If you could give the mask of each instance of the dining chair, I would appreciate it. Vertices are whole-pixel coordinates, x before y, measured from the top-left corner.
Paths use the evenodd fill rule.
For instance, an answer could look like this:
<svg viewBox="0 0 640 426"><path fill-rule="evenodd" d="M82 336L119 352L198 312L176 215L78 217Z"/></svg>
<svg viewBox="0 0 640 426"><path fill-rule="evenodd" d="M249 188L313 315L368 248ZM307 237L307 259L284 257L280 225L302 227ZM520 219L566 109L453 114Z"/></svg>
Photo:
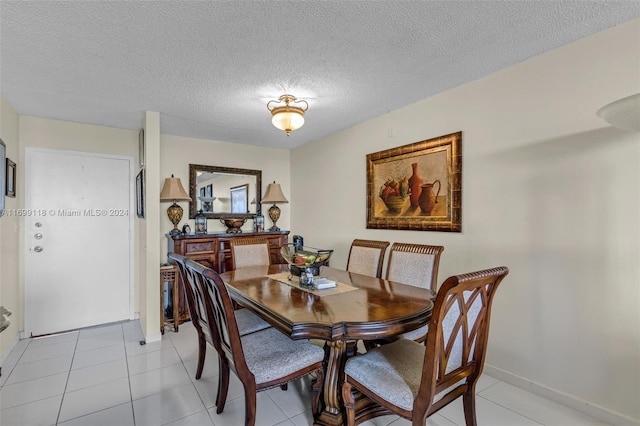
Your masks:
<svg viewBox="0 0 640 426"><path fill-rule="evenodd" d="M385 252L390 243L386 241L368 240L360 239L354 239L351 245L348 257L346 270L350 272L358 273L379 278L381 277Z"/></svg>
<svg viewBox="0 0 640 426"><path fill-rule="evenodd" d="M230 371L234 372L243 385L245 405L245 426L254 426L256 417L256 402L257 392L283 385L293 380L315 372L316 378L312 388L312 408L314 415L320 412L320 394L324 379L324 350L306 340L293 340L273 327L242 336L239 331L236 315L231 298L224 283L215 271L191 260L186 260L185 266L193 274L201 278L198 281L205 304L208 324L211 329L210 335L217 336L217 343L220 348L220 369L218 379L218 392L216 400L216 413L221 414L224 409L229 385Z"/></svg>
<svg viewBox="0 0 640 426"><path fill-rule="evenodd" d="M352 426L372 418L384 415L395 414L410 420L414 426L426 424L427 418L462 395L466 426L476 426L475 387L483 369L489 329L492 302L497 288L509 271L505 266L490 269L449 277L441 286L436 298L425 344L421 344L408 339L400 339L394 342L371 350L364 354L348 359L345 365L342 393L347 415L347 425ZM354 390L359 391L357 405Z"/></svg>
<svg viewBox="0 0 640 426"><path fill-rule="evenodd" d="M270 263L269 241L265 238L257 237L249 237L247 238L235 238L230 240L230 244L232 256L232 261L233 269L252 266L269 265Z"/></svg>
<svg viewBox="0 0 640 426"><path fill-rule="evenodd" d="M198 361L195 379L200 379L203 371L206 355L207 343L214 347L220 356L221 349L215 337L212 333L215 329L210 327L207 321L206 308L203 302L204 299L201 293L199 282L202 278L187 268L185 264L187 257L174 253L168 253L168 259L174 262L178 267L181 278L183 284L184 292L192 323L197 332L198 338ZM241 308L236 311L236 318L240 335L245 335L271 327L271 325L247 309Z"/></svg>
<svg viewBox="0 0 640 426"><path fill-rule="evenodd" d="M435 294L439 264L441 255L444 249L443 246L403 243L395 243L391 247L387 267L386 279L432 290ZM404 338L421 342L425 340L428 326L425 326L397 336ZM368 341L366 346L368 350L372 346Z"/></svg>

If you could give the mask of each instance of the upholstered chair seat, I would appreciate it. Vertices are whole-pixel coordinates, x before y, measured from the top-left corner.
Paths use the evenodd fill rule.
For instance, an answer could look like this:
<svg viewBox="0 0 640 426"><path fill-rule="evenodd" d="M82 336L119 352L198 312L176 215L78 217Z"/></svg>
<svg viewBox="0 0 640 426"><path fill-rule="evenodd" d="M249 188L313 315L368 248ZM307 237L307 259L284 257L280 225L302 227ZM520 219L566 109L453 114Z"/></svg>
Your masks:
<svg viewBox="0 0 640 426"><path fill-rule="evenodd" d="M271 327L271 325L249 310L242 308L235 311L236 315L236 320L238 325L239 335L244 336Z"/></svg>
<svg viewBox="0 0 640 426"><path fill-rule="evenodd" d="M256 385L275 381L279 378L288 376L311 364L324 361L324 350L320 347L310 343L306 340L293 340L272 327L267 329L246 335L240 338L248 369L255 375Z"/></svg>
<svg viewBox="0 0 640 426"><path fill-rule="evenodd" d="M447 278L438 291L424 344L407 339L402 339L371 349L367 353L347 359L345 366L342 393L347 415L347 425L352 426L378 416L396 414L411 421L412 425L426 425L427 417L462 396L466 426L476 426L475 397L475 387L483 369L489 330L491 307L496 290L509 271L505 266Z"/></svg>

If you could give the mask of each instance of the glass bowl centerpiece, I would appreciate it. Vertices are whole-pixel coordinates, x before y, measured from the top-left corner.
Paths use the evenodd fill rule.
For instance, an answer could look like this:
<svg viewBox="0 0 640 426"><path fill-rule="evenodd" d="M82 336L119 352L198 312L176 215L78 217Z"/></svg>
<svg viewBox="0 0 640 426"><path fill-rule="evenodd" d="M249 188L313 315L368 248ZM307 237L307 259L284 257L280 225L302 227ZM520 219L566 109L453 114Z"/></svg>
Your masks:
<svg viewBox="0 0 640 426"><path fill-rule="evenodd" d="M301 277L301 282L309 276L316 277L320 275L320 267L328 262L333 250L323 250L291 243L281 246L281 255L290 266L291 275Z"/></svg>

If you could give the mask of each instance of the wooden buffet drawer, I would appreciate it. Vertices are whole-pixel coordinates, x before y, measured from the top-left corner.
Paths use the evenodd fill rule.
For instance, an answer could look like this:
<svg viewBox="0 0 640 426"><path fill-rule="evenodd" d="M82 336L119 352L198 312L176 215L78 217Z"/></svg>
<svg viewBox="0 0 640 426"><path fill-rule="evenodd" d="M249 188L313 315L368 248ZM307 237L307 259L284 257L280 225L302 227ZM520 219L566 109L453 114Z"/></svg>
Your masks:
<svg viewBox="0 0 640 426"><path fill-rule="evenodd" d="M207 242L191 242L186 244L186 255L205 252L215 252L215 244L212 240Z"/></svg>

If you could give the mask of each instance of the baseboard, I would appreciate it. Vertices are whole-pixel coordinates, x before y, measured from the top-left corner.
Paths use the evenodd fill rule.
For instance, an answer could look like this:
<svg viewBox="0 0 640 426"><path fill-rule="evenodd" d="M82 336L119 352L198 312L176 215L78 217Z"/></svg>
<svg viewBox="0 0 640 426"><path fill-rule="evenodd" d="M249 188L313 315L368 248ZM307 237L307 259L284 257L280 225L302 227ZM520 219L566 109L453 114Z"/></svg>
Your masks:
<svg viewBox="0 0 640 426"><path fill-rule="evenodd" d="M158 332L151 333L145 336L145 343L150 343L163 340L162 339L162 334L159 330Z"/></svg>
<svg viewBox="0 0 640 426"><path fill-rule="evenodd" d="M501 369L485 364L484 369L484 373L504 382L525 390L542 397L590 416L600 421L617 426L640 426L640 421L592 404L576 397L531 381Z"/></svg>

